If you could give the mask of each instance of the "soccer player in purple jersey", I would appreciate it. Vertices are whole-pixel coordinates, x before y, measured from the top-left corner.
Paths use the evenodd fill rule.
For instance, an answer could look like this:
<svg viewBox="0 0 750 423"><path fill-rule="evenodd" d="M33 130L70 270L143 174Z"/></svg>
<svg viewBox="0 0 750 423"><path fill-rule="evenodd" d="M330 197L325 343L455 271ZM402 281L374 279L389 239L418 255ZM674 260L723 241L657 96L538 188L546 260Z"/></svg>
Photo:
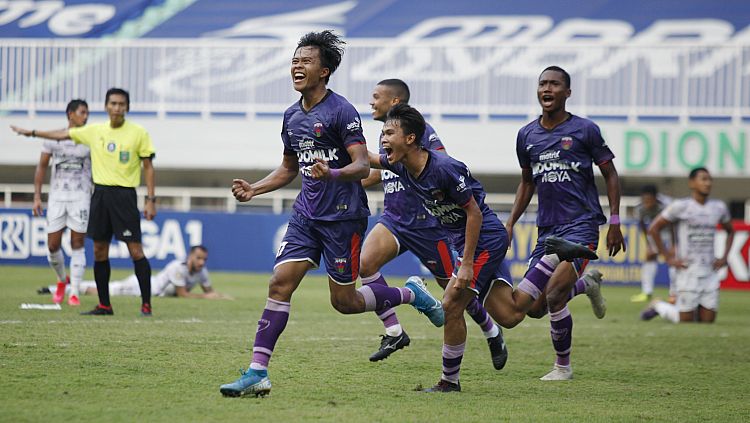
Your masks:
<svg viewBox="0 0 750 423"><path fill-rule="evenodd" d="M443 367L441 380L426 392L447 392L460 391L459 374L466 341L466 327L463 313L467 306L478 296L496 322L501 322L516 318L514 314L508 315L507 299L501 298L513 293L511 282L503 278L502 266L509 242L508 234L495 213L484 203L485 193L481 184L472 177L466 165L446 155L422 148L418 141L423 135L425 128L424 120L417 110L405 104L397 104L389 110L383 129L382 146L385 154L377 155L370 152L370 165L395 172L422 201L423 206L433 215L448 233L455 247L461 255L444 295L445 324L444 328ZM567 258L583 254L596 257L594 253L582 246L558 240L555 251Z"/></svg>
<svg viewBox="0 0 750 423"><path fill-rule="evenodd" d="M255 196L278 189L290 183L299 172L302 176L302 188L277 255L266 304L257 328L251 364L237 381L219 387L224 396L266 395L271 389L267 368L276 343L289 318L291 297L307 272L318 266L322 254L328 272L331 303L337 311L347 314L377 311L407 302L426 314L435 323L442 326L443 314L441 303L422 287L407 283L405 289L374 284L356 290L355 285L359 275L360 249L369 214L367 199L360 180L369 175L368 155L358 113L346 99L326 88L330 76L339 66L343 52L343 41L330 31L308 33L300 39L291 62L291 75L294 89L301 93L301 99L285 111L281 134L284 150L281 166L253 185L242 179L233 180L232 193L240 202L249 201Z"/></svg>
<svg viewBox="0 0 750 423"><path fill-rule="evenodd" d="M403 184L398 175L390 171L371 169L369 177L362 181L364 188L382 182L384 191L384 210L377 223L368 234L363 245L360 273L363 285L375 283L388 286L380 271L385 264L407 251L412 252L433 275L440 286L445 289L453 272L453 257L451 241L434 216L430 215L422 205L422 201ZM374 120L385 122L388 110L395 104L409 104L410 92L408 85L400 79L387 79L381 81L374 87L370 103ZM504 367L508 356L500 328L494 323L478 300L474 298L467 308L468 313L480 327L488 342L493 365L498 371ZM392 353L409 345L411 340L402 327L392 307L377 313L385 327L386 334L382 336L380 348L370 356L370 362L386 359ZM435 130L426 122L424 134L420 140L421 148L445 153L445 149ZM509 273L505 280L511 281ZM381 144L380 153L384 152Z"/></svg>
<svg viewBox="0 0 750 423"><path fill-rule="evenodd" d="M519 130L516 149L522 172L513 207L506 228L511 239L513 227L527 207L537 188L539 203L537 223L539 229L538 244L533 252L529 268L517 289L533 300L545 295L550 314L552 343L557 355L553 370L540 379L545 380L567 380L573 377L570 360L573 321L567 306L572 288L575 294L586 290L598 318L603 317L606 308L597 283L587 285L585 279L578 279L589 260L564 261L557 255L544 252L545 239L555 236L575 243L587 245L595 251L599 237L599 226L607 222L601 208L594 179L593 164L599 167L605 179L611 214L607 238L607 247L611 257L626 248L620 229L619 211L620 193L619 178L613 162L614 155L604 141L597 126L591 121L566 112L566 100L571 95L570 77L566 71L551 65L540 74L536 96L542 108L542 116Z"/></svg>

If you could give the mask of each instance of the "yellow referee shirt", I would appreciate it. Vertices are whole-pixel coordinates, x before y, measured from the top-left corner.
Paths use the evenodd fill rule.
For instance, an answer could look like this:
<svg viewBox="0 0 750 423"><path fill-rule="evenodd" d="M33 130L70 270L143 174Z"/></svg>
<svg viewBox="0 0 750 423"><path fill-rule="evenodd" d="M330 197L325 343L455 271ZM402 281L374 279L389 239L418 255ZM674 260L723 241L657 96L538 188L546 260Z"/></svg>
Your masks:
<svg viewBox="0 0 750 423"><path fill-rule="evenodd" d="M69 129L69 135L74 142L89 146L91 158L93 180L95 184L110 186L135 187L140 186L141 172L141 158L152 158L155 152L150 136L143 127L126 120L120 128L112 128L109 123L90 124L80 127Z"/></svg>

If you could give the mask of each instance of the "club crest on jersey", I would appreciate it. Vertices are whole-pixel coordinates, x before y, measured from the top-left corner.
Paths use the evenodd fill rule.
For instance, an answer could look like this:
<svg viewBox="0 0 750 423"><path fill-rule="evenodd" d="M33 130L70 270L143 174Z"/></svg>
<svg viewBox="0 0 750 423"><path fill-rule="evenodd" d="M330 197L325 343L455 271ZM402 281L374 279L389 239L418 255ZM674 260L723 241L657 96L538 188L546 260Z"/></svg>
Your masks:
<svg viewBox="0 0 750 423"><path fill-rule="evenodd" d="M322 134L323 124L319 122L318 122L313 125L314 130L314 133L316 137L321 137Z"/></svg>
<svg viewBox="0 0 750 423"><path fill-rule="evenodd" d="M122 163L126 163L129 161L130 157L130 152L128 151L121 151L119 157L119 161Z"/></svg>
<svg viewBox="0 0 750 423"><path fill-rule="evenodd" d="M573 142L573 138L569 136L566 136L561 138L561 147L565 150L569 150L572 146Z"/></svg>
<svg viewBox="0 0 750 423"><path fill-rule="evenodd" d="M430 192L431 197L437 201L441 201L444 200L444 194L441 190L437 189L436 189Z"/></svg>
<svg viewBox="0 0 750 423"><path fill-rule="evenodd" d="M116 144L112 141L110 141L107 145L107 150L110 152L114 152L116 148Z"/></svg>
<svg viewBox="0 0 750 423"><path fill-rule="evenodd" d="M348 258L335 258L334 261L336 269L338 273L342 274L345 272L348 260L346 259Z"/></svg>

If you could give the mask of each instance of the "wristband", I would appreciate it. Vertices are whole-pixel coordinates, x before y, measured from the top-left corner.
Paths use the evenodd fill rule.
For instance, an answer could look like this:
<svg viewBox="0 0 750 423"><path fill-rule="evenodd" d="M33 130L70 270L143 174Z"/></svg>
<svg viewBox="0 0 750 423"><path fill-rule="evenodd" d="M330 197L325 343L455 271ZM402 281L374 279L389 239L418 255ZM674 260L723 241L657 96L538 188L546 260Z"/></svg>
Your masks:
<svg viewBox="0 0 750 423"><path fill-rule="evenodd" d="M335 169L331 168L329 171L330 178L331 180L335 180L339 178L341 174L341 170L339 169Z"/></svg>
<svg viewBox="0 0 750 423"><path fill-rule="evenodd" d="M618 214L614 214L612 215L611 215L609 224L612 225L620 225L620 218Z"/></svg>
<svg viewBox="0 0 750 423"><path fill-rule="evenodd" d="M145 199L145 201L151 201L155 203L156 202L156 198L158 198L155 196L146 196Z"/></svg>
<svg viewBox="0 0 750 423"><path fill-rule="evenodd" d="M36 132L37 131L33 130L31 132L31 137L36 137Z"/></svg>

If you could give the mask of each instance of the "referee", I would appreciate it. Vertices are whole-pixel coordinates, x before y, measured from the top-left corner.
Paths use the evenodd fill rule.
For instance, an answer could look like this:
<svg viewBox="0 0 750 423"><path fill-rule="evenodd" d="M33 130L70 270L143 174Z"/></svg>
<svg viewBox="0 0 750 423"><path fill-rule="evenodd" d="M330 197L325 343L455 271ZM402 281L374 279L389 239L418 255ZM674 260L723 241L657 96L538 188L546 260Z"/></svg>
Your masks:
<svg viewBox="0 0 750 423"><path fill-rule="evenodd" d="M100 303L92 310L80 314L89 315L114 315L109 296L110 265L109 249L112 236L126 243L134 265L135 274L138 280L142 299L141 315L151 316L151 270L149 262L143 252L141 240L140 215L138 210L135 187L140 184L142 166L148 194L145 199L144 217L151 221L156 214L155 173L152 163L155 152L150 136L144 128L125 119L125 115L129 110L129 92L119 88L111 88L106 93L105 106L110 122L65 129L46 131L28 130L12 126L16 134L60 141L68 139L90 147L93 181L95 185L90 207L90 218L86 235L94 240L94 274Z"/></svg>

